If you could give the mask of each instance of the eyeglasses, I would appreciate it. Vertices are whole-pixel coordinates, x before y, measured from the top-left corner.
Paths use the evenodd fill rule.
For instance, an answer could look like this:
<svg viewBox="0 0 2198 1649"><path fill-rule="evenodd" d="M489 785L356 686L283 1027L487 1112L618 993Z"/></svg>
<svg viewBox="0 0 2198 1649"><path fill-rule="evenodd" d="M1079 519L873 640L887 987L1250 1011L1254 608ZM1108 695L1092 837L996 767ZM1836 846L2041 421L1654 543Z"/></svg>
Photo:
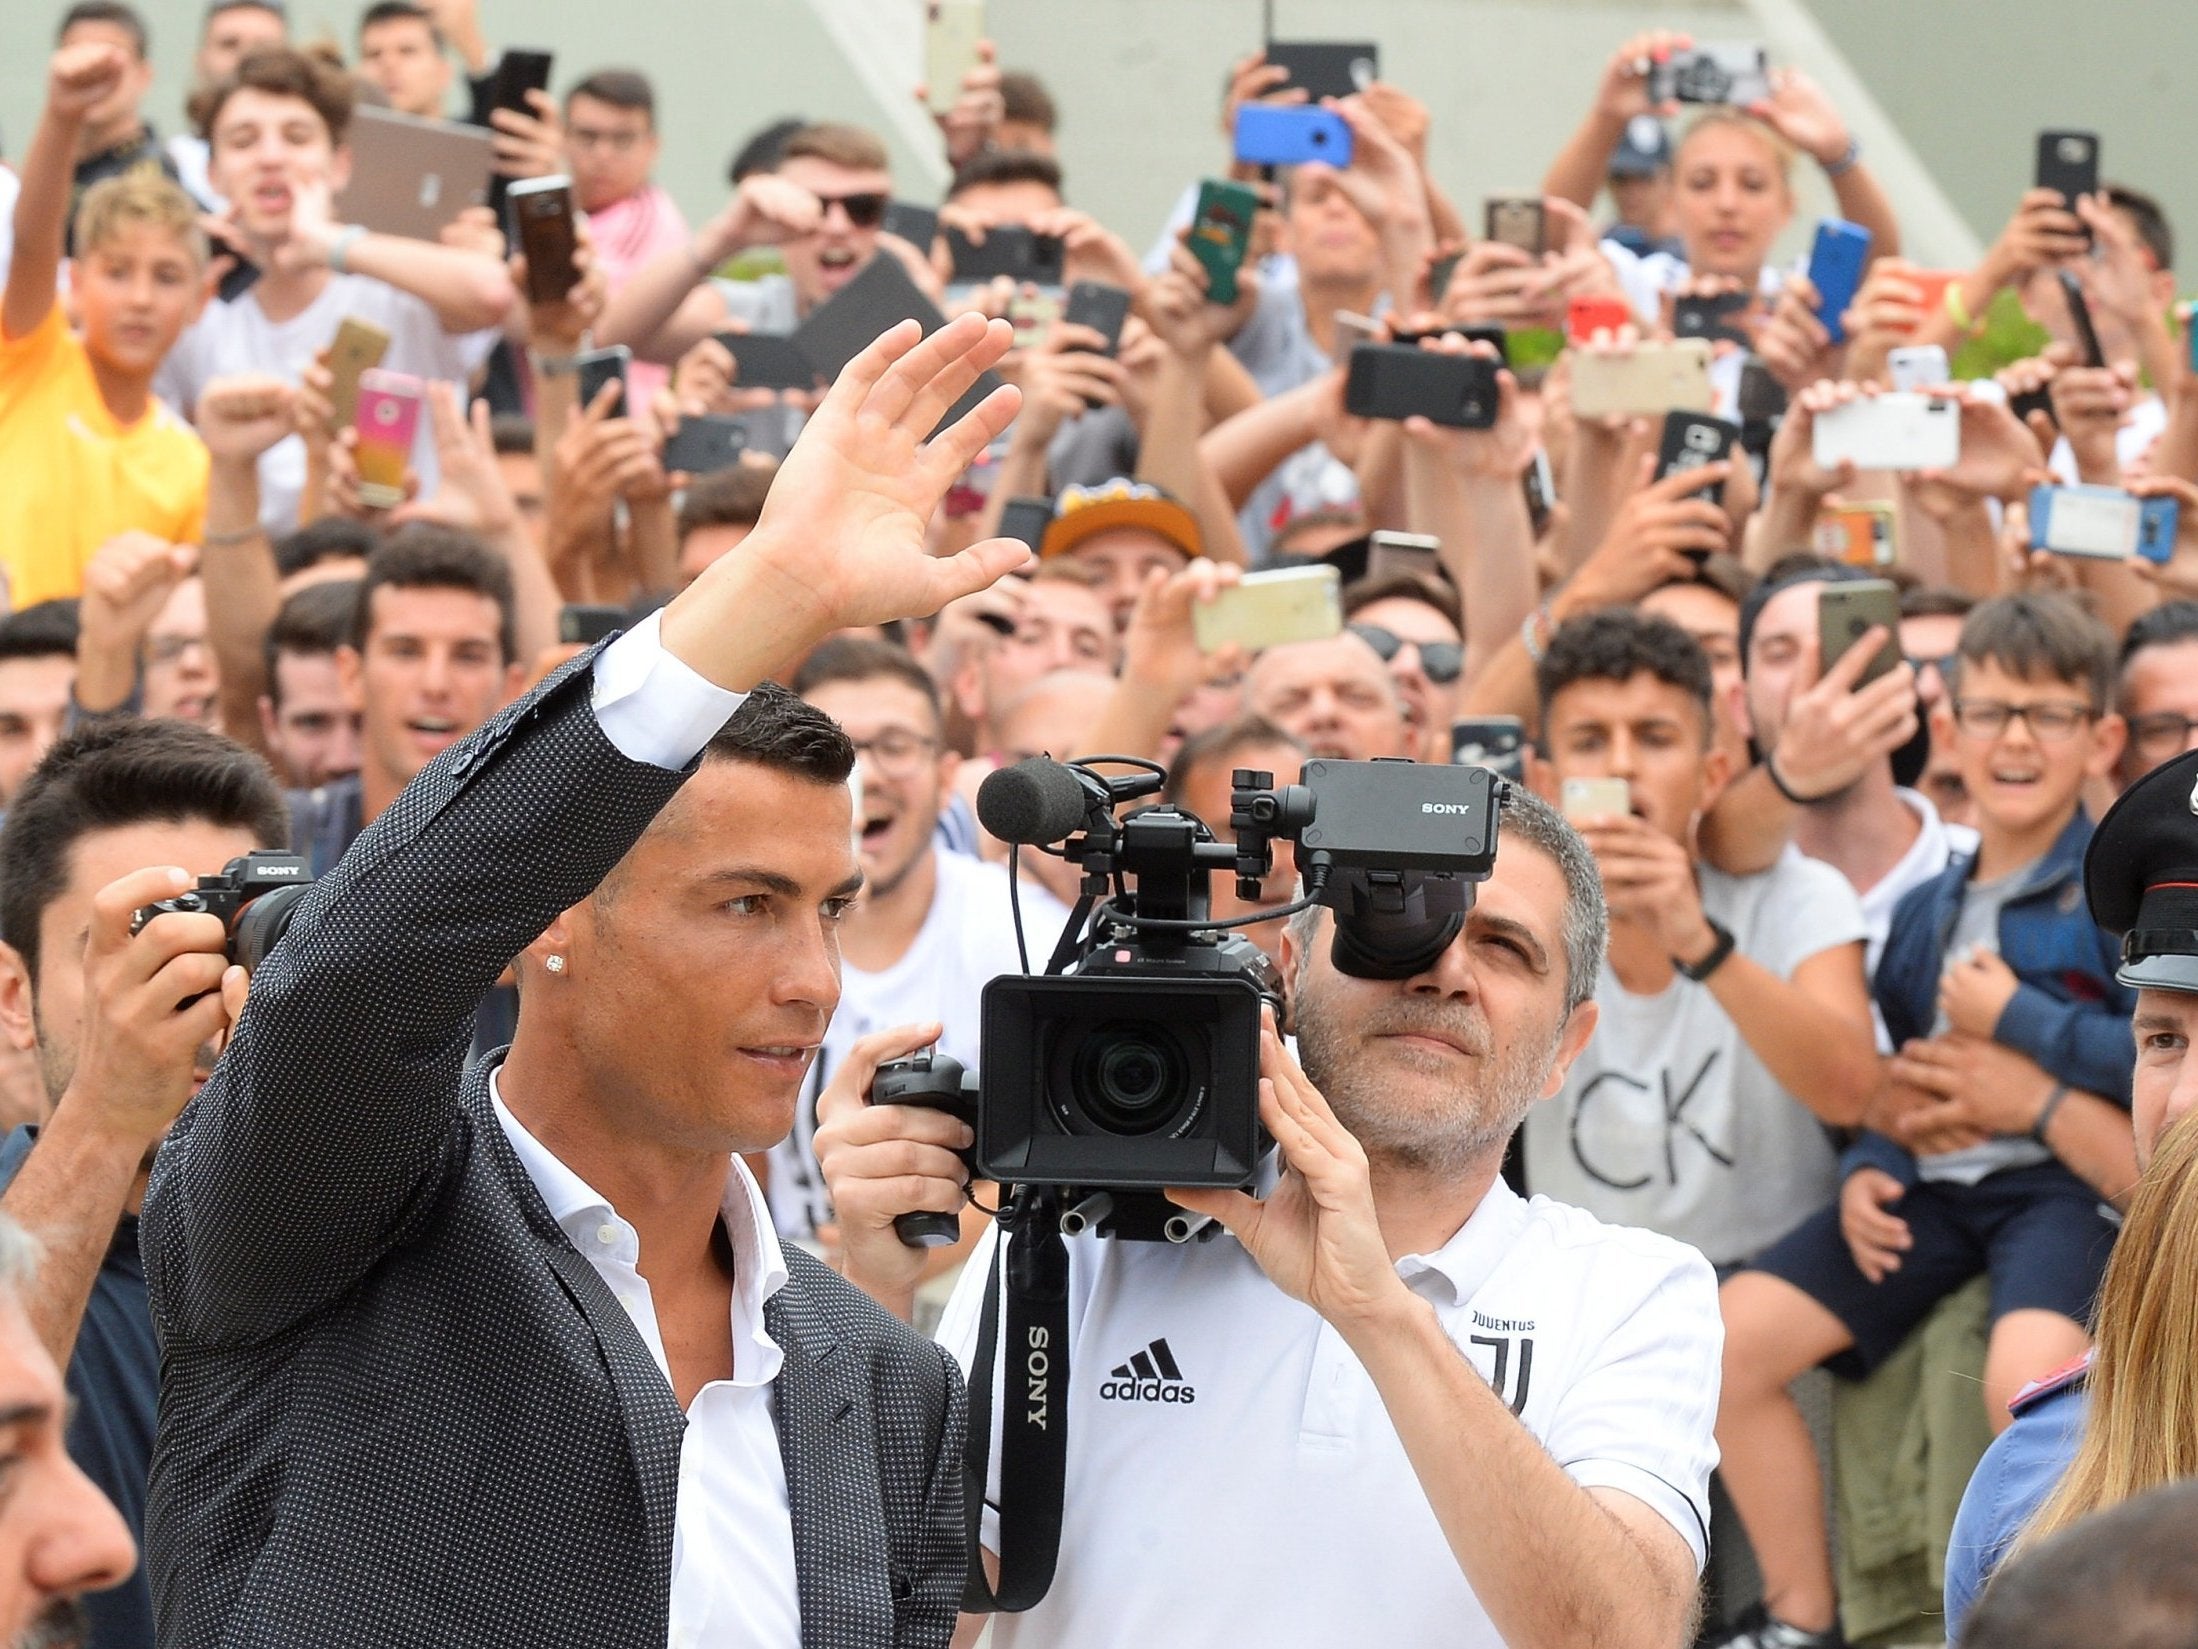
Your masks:
<svg viewBox="0 0 2198 1649"><path fill-rule="evenodd" d="M1446 685L1457 680L1462 670L1462 644L1440 641L1416 642L1422 668L1431 682ZM1368 643L1385 663L1393 662L1407 642L1385 628L1368 624L1352 624L1349 629Z"/></svg>
<svg viewBox="0 0 2198 1649"><path fill-rule="evenodd" d="M633 150L650 135L646 130L638 129L605 130L571 126L566 129L566 140L569 147L578 150L603 149L622 154Z"/></svg>
<svg viewBox="0 0 2198 1649"><path fill-rule="evenodd" d="M2139 751L2162 757L2178 752L2188 743L2193 729L2198 727L2198 719L2174 711L2163 711L2132 718L2129 723L2130 743Z"/></svg>
<svg viewBox="0 0 2198 1649"><path fill-rule="evenodd" d="M196 635L162 635L148 638L144 646L144 660L147 666L176 664L190 651L208 649L210 645L207 637Z"/></svg>
<svg viewBox="0 0 2198 1649"><path fill-rule="evenodd" d="M891 776L905 776L916 770L940 745L940 739L897 728L888 728L871 739L851 741L858 755L867 755L881 773Z"/></svg>
<svg viewBox="0 0 2198 1649"><path fill-rule="evenodd" d="M836 204L842 208L852 226L859 229L874 228L882 224L890 197L884 192L864 192L841 195L817 194L821 215L828 216L832 206Z"/></svg>
<svg viewBox="0 0 2198 1649"><path fill-rule="evenodd" d="M1936 670L1943 679L1950 675L1955 660L1959 652L1950 652L1942 655L1925 657L1906 655L1906 661L1919 677L1927 670Z"/></svg>
<svg viewBox="0 0 2198 1649"><path fill-rule="evenodd" d="M2097 715L2089 706L2050 702L2016 706L1997 700L1956 699L1952 706L1955 722L1962 732L1979 738L1995 738L2003 734L2014 720L2021 719L2040 742L2062 742L2072 737Z"/></svg>

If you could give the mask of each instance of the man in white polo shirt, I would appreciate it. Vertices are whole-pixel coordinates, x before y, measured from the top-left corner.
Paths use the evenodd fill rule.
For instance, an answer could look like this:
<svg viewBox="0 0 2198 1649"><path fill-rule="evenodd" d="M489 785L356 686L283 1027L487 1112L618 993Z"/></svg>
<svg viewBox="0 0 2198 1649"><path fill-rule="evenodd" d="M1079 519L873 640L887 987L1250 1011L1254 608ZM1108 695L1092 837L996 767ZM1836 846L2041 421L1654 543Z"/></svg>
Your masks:
<svg viewBox="0 0 2198 1649"><path fill-rule="evenodd" d="M1261 1201L1232 1192L1176 1192L1175 1201L1218 1218L1231 1234L1184 1245L1071 1238L1067 1484L1058 1570L1044 1602L995 1626L998 1646L1263 1645L1666 1646L1686 1641L1704 1547L1720 1337L1709 1265L1685 1246L1544 1200L1523 1203L1497 1175L1506 1144L1531 1105L1553 1094L1592 1030L1605 921L1597 874L1579 839L1547 805L1515 791L1506 804L1499 858L1459 937L1420 975L1387 982L1346 976L1332 965L1326 912L1294 920L1283 951L1303 1069L1270 1030L1264 1040L1262 1112L1288 1166L1270 1165ZM885 1032L860 1044L825 1100L817 1147L841 1220L846 1275L904 1312L923 1259L892 1236L894 1213L960 1202L962 1126L940 1113L861 1103L871 1069L907 1042ZM970 1265L940 1335L968 1363L990 1267Z"/></svg>

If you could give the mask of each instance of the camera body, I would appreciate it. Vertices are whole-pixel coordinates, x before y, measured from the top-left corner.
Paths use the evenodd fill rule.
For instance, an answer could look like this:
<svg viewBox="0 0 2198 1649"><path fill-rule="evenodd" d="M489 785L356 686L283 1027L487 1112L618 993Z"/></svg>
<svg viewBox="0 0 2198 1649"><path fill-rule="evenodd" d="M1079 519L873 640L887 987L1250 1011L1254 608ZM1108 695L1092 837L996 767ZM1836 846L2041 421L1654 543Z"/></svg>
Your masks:
<svg viewBox="0 0 2198 1649"><path fill-rule="evenodd" d="M253 971L286 933L292 915L314 880L307 859L288 852L257 850L229 861L220 874L199 878L194 889L136 910L130 928L134 935L158 915L169 913L213 914L221 919L229 935L225 951L229 960Z"/></svg>

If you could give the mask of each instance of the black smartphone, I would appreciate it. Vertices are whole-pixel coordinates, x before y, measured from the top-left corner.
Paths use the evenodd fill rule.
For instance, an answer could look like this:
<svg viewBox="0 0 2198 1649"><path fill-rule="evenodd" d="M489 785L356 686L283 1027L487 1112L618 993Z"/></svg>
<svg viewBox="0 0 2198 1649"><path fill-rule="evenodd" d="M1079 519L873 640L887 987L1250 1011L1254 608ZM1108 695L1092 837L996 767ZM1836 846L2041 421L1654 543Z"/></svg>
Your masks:
<svg viewBox="0 0 2198 1649"><path fill-rule="evenodd" d="M887 205L881 227L884 232L894 235L926 255L930 253L938 232L939 214L936 209L911 202L892 200Z"/></svg>
<svg viewBox="0 0 2198 1649"><path fill-rule="evenodd" d="M506 109L534 118L535 112L527 93L548 90L555 58L550 51L522 48L507 48L502 51L491 79L487 100L488 110Z"/></svg>
<svg viewBox="0 0 2198 1649"><path fill-rule="evenodd" d="M790 336L783 334L726 332L715 335L734 357L737 387L777 390L810 390L816 387L818 371L806 354Z"/></svg>
<svg viewBox="0 0 2198 1649"><path fill-rule="evenodd" d="M237 253L227 252L233 260L231 267L221 277L216 290L217 299L226 303L235 301L250 291L260 278L263 271L257 264Z"/></svg>
<svg viewBox="0 0 2198 1649"><path fill-rule="evenodd" d="M517 242L526 259L526 297L530 304L554 303L566 297L581 277L576 263L577 241L573 198L569 178L558 174L512 182L507 192L511 217L515 223Z"/></svg>
<svg viewBox="0 0 2198 1649"><path fill-rule="evenodd" d="M1459 428L1491 428L1498 412L1498 363L1479 356L1447 354L1403 345L1359 345L1350 352L1346 385L1346 410L1355 416L1397 421L1418 415L1442 425Z"/></svg>
<svg viewBox="0 0 2198 1649"><path fill-rule="evenodd" d="M1729 458L1740 434L1738 426L1707 415L1673 410L1665 415L1655 475L1658 480ZM1723 482L1701 490L1697 495L1722 505L1724 498Z"/></svg>
<svg viewBox="0 0 2198 1649"><path fill-rule="evenodd" d="M590 646L607 639L622 628L626 620L626 609L613 605L585 604L569 604L559 609L559 642L568 645Z"/></svg>
<svg viewBox="0 0 2198 1649"><path fill-rule="evenodd" d="M1038 235L1023 226L1009 224L988 227L981 242L972 241L959 227L948 225L946 233L955 284L977 283L1005 276L1016 281L1056 287L1062 284L1066 245L1059 237Z"/></svg>
<svg viewBox="0 0 2198 1649"><path fill-rule="evenodd" d="M1267 63L1285 68L1288 78L1275 90L1297 87L1306 91L1309 102L1317 104L1326 97L1343 98L1362 92L1379 77L1379 48L1375 42L1285 41L1269 39L1264 48Z"/></svg>
<svg viewBox="0 0 2198 1649"><path fill-rule="evenodd" d="M1120 334L1131 307L1131 294L1125 289L1101 282L1081 281L1070 287L1060 319L1066 323L1089 327L1106 337L1105 355L1114 356L1119 346Z"/></svg>
<svg viewBox="0 0 2198 1649"><path fill-rule="evenodd" d="M938 308L916 284L897 257L872 257L851 282L811 311L791 336L814 370L828 379L836 377L853 358L885 332L905 319L916 319L926 337L946 323ZM943 428L977 405L1003 382L997 374L989 371L979 377L940 421Z"/></svg>
<svg viewBox="0 0 2198 1649"><path fill-rule="evenodd" d="M1556 497L1553 475L1546 451L1538 446L1520 479L1529 513L1531 529L1537 540L1546 532Z"/></svg>
<svg viewBox="0 0 2198 1649"><path fill-rule="evenodd" d="M2084 356L2083 365L2093 368L2104 367L2106 361L2081 282L2073 272L2064 268L2056 271L2057 279L2070 314L2072 325Z"/></svg>
<svg viewBox="0 0 2198 1649"><path fill-rule="evenodd" d="M1429 285L1431 298L1438 304L1444 299L1449 285L1463 257L1463 253L1452 253L1438 259L1430 266Z"/></svg>
<svg viewBox="0 0 2198 1649"><path fill-rule="evenodd" d="M1525 734L1523 723L1516 717L1493 716L1457 720L1452 725L1451 760L1454 765L1476 765L1488 767L1502 777L1517 780L1523 777Z"/></svg>
<svg viewBox="0 0 2198 1649"><path fill-rule="evenodd" d="M2033 412L2042 412L2057 430L2058 423L2052 402L2049 384L2012 396L2009 401L2009 407L2017 419L2026 423Z"/></svg>
<svg viewBox="0 0 2198 1649"><path fill-rule="evenodd" d="M1789 402L1788 392L1762 360L1752 357L1744 362L1738 388L1737 407L1743 426L1754 424L1773 425L1785 415Z"/></svg>
<svg viewBox="0 0 2198 1649"><path fill-rule="evenodd" d="M737 464L748 445L749 428L739 417L722 415L683 415L674 434L667 440L661 456L663 470L701 476Z"/></svg>
<svg viewBox="0 0 2198 1649"><path fill-rule="evenodd" d="M578 403L583 409L591 406L605 384L616 382L621 393L612 402L608 416L623 417L632 416L627 373L632 351L626 346L620 345L580 352L571 358L577 382Z"/></svg>
<svg viewBox="0 0 2198 1649"><path fill-rule="evenodd" d="M2099 192L2099 137L2091 131L2041 131L2037 139L2035 185L2059 191L2071 211L2079 197Z"/></svg>
<svg viewBox="0 0 2198 1649"><path fill-rule="evenodd" d="M1544 202L1539 197L1489 197L1484 204L1485 238L1491 241L1512 246L1534 257L1540 257L1546 250L1546 219Z"/></svg>
<svg viewBox="0 0 2198 1649"><path fill-rule="evenodd" d="M1009 499L1002 508L998 535L1024 543L1036 554L1056 512L1055 502L1051 497L1017 496Z"/></svg>
<svg viewBox="0 0 2198 1649"><path fill-rule="evenodd" d="M1676 338L1701 338L1713 341L1729 341L1745 347L1750 341L1748 334L1735 323L1738 317L1746 312L1751 298L1744 291L1711 295L1692 295L1675 298L1673 331Z"/></svg>

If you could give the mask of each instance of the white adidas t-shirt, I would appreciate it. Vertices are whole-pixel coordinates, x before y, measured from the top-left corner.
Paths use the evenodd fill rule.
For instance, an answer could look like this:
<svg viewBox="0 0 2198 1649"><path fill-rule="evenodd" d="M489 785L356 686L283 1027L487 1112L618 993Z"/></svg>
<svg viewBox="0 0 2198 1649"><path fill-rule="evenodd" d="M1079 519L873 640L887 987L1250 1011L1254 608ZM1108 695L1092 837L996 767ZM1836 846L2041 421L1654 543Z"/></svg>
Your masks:
<svg viewBox="0 0 2198 1649"><path fill-rule="evenodd" d="M1271 1284L1232 1237L1185 1245L1070 1238L1067 1491L1057 1576L1040 1606L994 1624L997 1649L1201 1649L1224 1645L1317 1649L1360 1644L1500 1649L1501 1641L1458 1566L1372 1381L1332 1327ZM1434 1255L1400 1260L1399 1275L1434 1307L1451 1340L1577 1484L1622 1490L1658 1511L1704 1559L1722 1340L1713 1273L1696 1252L1646 1232L1616 1228L1542 1197L1526 1203L1499 1180L1459 1232ZM945 1311L938 1339L969 1368L994 1244L988 1233ZM1491 1479L1483 1489L1489 1516L1504 1516L1506 1484ZM998 1550L997 1518L987 1513L985 1544Z"/></svg>
<svg viewBox="0 0 2198 1649"><path fill-rule="evenodd" d="M1624 989L1606 964L1596 989L1599 1023L1557 1097L1534 1108L1524 1126L1528 1183L1534 1191L1586 1209L1599 1218L1643 1227L1694 1245L1719 1266L1750 1258L1830 1201L1836 1190L1836 1153L1821 1122L1776 1082L1706 985L1677 978L1657 996L1638 996ZM1857 895L1838 870L1788 849L1769 872L1737 879L1704 867L1699 875L1705 911L1734 934L1737 952L1784 979L1819 952L1866 937Z"/></svg>
<svg viewBox="0 0 2198 1649"><path fill-rule="evenodd" d="M914 942L897 964L871 973L843 963L841 998L804 1089L793 1132L770 1150L769 1199L780 1235L805 1240L833 1215L814 1153L817 1099L859 1038L897 1025L936 1020L944 1027L937 1049L973 1072L979 1066L982 989L993 977L1021 972L1005 868L955 853L936 851L937 883L931 907ZM1020 898L1032 969L1043 970L1067 917L1067 909L1026 875L1020 882Z"/></svg>
<svg viewBox="0 0 2198 1649"><path fill-rule="evenodd" d="M269 320L252 290L232 302L209 302L198 321L185 331L155 377L155 391L187 419L192 415L202 392L212 379L242 373L267 373L296 384L318 350L330 345L345 318L355 318L382 328L392 339L381 364L383 369L466 386L501 336L495 328L466 334L448 333L428 303L379 280L356 274L333 274L317 299L298 315L279 323ZM292 434L260 458L261 520L271 535L294 529L306 474L306 450L301 438ZM439 475L429 412L422 406L412 460L424 498L432 495Z"/></svg>

